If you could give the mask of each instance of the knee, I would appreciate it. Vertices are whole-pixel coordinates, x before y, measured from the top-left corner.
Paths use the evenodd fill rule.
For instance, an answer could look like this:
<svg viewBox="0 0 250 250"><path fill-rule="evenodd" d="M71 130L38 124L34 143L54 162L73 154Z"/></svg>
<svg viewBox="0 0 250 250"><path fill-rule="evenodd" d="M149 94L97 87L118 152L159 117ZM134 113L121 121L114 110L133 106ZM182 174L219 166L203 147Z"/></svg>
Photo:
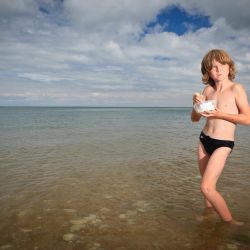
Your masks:
<svg viewBox="0 0 250 250"><path fill-rule="evenodd" d="M214 191L215 189L212 185L205 183L201 183L201 184L200 188L202 193L205 195L207 195Z"/></svg>

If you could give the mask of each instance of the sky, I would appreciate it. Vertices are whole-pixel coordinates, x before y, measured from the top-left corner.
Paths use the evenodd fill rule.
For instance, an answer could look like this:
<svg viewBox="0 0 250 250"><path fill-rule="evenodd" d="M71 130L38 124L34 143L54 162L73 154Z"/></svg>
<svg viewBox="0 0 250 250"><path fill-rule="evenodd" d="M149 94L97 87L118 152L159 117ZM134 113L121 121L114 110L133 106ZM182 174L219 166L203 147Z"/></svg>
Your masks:
<svg viewBox="0 0 250 250"><path fill-rule="evenodd" d="M218 1L202 0L71 0L0 0L0 106L72 106L159 107L190 107L192 103L192 93L203 91L204 85L201 80L200 64L203 57L210 49L218 48L226 50L232 57L236 64L238 73L235 80L243 84L249 96L250 90L250 0L222 0Z"/></svg>

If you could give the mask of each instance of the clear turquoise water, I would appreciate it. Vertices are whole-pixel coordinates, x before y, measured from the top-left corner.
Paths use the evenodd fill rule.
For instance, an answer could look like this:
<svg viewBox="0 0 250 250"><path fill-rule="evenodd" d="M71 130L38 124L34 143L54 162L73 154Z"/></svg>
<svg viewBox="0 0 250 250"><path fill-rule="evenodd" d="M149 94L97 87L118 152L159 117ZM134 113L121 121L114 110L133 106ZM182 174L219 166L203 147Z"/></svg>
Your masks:
<svg viewBox="0 0 250 250"><path fill-rule="evenodd" d="M199 189L199 176L196 160L196 143L203 124L192 124L189 117L190 109L185 108L10 108L0 108L0 222L0 249L172 249L233 249L249 249L250 241L250 226L249 161L250 137L249 128L240 126L237 131L236 145L218 184L218 188L223 194L236 218L245 222L244 226L237 228L225 226L215 215L207 220L201 220L203 209L203 202Z"/></svg>

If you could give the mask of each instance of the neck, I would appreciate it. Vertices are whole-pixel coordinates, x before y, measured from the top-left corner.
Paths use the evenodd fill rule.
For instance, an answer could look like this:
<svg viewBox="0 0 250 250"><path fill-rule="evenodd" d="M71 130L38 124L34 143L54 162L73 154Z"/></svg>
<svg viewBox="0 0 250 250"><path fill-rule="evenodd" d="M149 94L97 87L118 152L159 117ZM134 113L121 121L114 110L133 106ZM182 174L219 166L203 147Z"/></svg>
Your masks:
<svg viewBox="0 0 250 250"><path fill-rule="evenodd" d="M220 81L216 81L215 83L215 87L216 91L221 92L219 91L223 91L226 87L227 89L228 85L232 82L228 79L225 80Z"/></svg>

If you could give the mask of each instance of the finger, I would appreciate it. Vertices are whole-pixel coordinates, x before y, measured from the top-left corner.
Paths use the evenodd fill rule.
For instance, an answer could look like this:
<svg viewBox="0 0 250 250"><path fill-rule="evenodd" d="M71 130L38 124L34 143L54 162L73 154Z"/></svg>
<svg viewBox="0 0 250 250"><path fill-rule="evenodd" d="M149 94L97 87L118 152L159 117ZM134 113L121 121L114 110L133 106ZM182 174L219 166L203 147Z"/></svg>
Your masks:
<svg viewBox="0 0 250 250"><path fill-rule="evenodd" d="M195 102L200 103L202 102L202 99L198 97L195 97L194 100Z"/></svg>
<svg viewBox="0 0 250 250"><path fill-rule="evenodd" d="M205 112L201 112L200 114L205 117L207 117L209 115Z"/></svg>

